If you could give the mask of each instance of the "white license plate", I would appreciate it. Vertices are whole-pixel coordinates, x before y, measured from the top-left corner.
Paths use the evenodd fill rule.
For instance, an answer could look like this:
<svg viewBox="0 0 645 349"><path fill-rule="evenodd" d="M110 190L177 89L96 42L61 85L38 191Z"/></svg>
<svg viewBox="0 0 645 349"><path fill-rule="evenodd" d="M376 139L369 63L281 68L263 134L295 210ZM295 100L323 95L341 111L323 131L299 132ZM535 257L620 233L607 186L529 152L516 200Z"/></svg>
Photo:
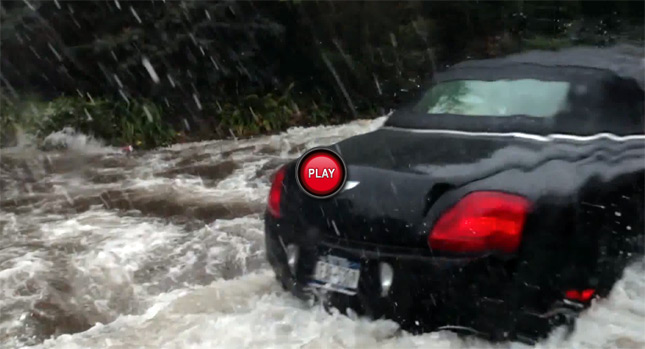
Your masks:
<svg viewBox="0 0 645 349"><path fill-rule="evenodd" d="M313 287L326 289L351 295L356 294L360 275L360 263L350 261L344 258L333 256L324 256L317 263L310 284Z"/></svg>

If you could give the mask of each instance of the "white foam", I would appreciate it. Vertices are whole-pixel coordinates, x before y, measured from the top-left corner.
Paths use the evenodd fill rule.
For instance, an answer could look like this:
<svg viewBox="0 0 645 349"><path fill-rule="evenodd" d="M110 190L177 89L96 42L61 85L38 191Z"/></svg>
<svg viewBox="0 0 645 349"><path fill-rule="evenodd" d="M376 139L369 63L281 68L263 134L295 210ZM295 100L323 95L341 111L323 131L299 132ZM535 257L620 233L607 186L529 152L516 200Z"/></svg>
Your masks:
<svg viewBox="0 0 645 349"><path fill-rule="evenodd" d="M59 131L54 132L47 136L43 141L43 146L49 147L60 148L87 153L109 153L118 151L114 148L105 146L102 141L79 132L69 127L67 127Z"/></svg>
<svg viewBox="0 0 645 349"><path fill-rule="evenodd" d="M197 288L167 303L150 318L132 317L76 335L47 341L43 348L119 348L129 345L142 348L341 348L426 348L430 347L453 348L475 347L480 348L519 348L527 346L516 343L492 344L476 338L460 338L451 332L440 332L414 336L400 331L394 322L382 320L355 319L336 313L327 313L316 305L312 307L297 300L280 289L271 272L265 270L228 281L217 281L207 287ZM608 299L595 305L580 318L577 329L570 338L563 339L560 331L556 331L550 339L538 345L539 348L596 348L629 346L634 343L641 348L644 342L643 327L642 296L645 291L641 267L629 269L625 279L619 283Z"/></svg>

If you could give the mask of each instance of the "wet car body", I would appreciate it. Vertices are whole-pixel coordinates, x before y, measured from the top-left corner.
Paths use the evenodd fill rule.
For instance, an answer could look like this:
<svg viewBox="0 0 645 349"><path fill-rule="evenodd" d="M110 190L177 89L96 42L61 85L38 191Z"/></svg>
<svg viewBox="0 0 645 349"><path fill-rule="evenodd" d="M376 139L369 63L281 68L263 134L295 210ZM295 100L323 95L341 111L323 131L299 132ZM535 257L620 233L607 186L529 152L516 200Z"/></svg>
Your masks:
<svg viewBox="0 0 645 349"><path fill-rule="evenodd" d="M304 194L296 183L296 161L288 163L275 176L265 222L267 257L283 286L301 298L319 297L324 286L314 278L318 262L336 258L361 272L355 289L336 288L321 294L326 303L343 310L350 308L362 314L393 319L410 331L452 329L474 332L496 340L514 339L533 343L559 324L568 324L595 299L606 296L629 262L643 251L645 160L642 56L624 53L627 48L575 48L554 53L535 51L502 58L461 63L439 74L409 105L393 113L382 127L370 133L352 137L328 147L341 155L347 166L348 182L343 191L330 199L316 199ZM460 224L488 229L485 220L469 217L469 205L481 210L480 204L511 207L499 217L520 217L508 229L518 235L492 235L473 242L451 230ZM527 83L538 102L511 96L510 107L520 110L533 101L532 116L512 113L493 116L476 114L481 105L477 88L489 88L497 97L509 95L508 85L491 85L486 82ZM455 86L441 83L470 83L475 93L458 95L464 101L476 101L463 114L436 112L453 106L436 108L443 96L451 97ZM561 88L562 107L542 114L545 101L554 101L552 91ZM557 82L562 84L541 86L541 82ZM437 96L432 90L447 85ZM504 230L502 220L493 229Z"/></svg>

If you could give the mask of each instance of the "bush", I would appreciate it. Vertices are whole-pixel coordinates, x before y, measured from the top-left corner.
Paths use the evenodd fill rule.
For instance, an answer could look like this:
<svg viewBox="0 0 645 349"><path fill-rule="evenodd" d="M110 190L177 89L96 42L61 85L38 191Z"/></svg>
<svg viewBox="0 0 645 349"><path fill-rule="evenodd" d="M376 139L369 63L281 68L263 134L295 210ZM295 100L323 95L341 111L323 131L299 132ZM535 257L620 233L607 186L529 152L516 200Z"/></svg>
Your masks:
<svg viewBox="0 0 645 349"><path fill-rule="evenodd" d="M271 133L280 131L295 125L327 123L331 121L332 105L328 103L317 103L310 98L302 98L302 106L298 103L292 93L294 85L292 83L284 92L278 95L271 93L260 96L253 94L247 96L237 101L228 102L221 105L217 103L218 133L223 134L231 134L242 137L264 133Z"/></svg>
<svg viewBox="0 0 645 349"><path fill-rule="evenodd" d="M38 130L41 119L47 107L47 103L43 102L35 96L29 95L24 95L17 99L9 98L4 91L0 91L0 146L4 147L17 145L20 137L22 133L30 135L35 134Z"/></svg>
<svg viewBox="0 0 645 349"><path fill-rule="evenodd" d="M214 138L214 132L221 137L246 137L261 134L280 132L292 126L307 126L340 122L339 118L333 118L333 104L322 94L314 95L305 95L300 92L293 93L294 84L290 84L282 93L251 94L241 98L229 99L224 101L208 100L204 101L204 113L215 116L209 119L210 124L192 131L188 129L183 132L176 132L167 116L172 116L176 113L168 107L163 109L158 105L143 99L131 99L127 102L121 100L115 101L105 98L90 98L63 96L56 98L50 102L42 102L41 98L26 96L15 100L4 98L0 123L2 127L2 146L15 145L18 128L42 141L50 134L66 129L73 130L102 140L111 145L118 146L132 145L144 149L149 149L170 144L174 142Z"/></svg>
<svg viewBox="0 0 645 349"><path fill-rule="evenodd" d="M63 97L55 98L41 111L43 114L40 122L36 126L36 134L40 139L54 132L59 131L67 127L103 140L112 145L120 146L127 145L134 145L141 148L151 148L168 145L174 141L175 133L171 126L162 120L162 110L157 105L145 100L135 100L114 102L106 99L88 99L77 97Z"/></svg>
<svg viewBox="0 0 645 349"><path fill-rule="evenodd" d="M523 39L524 48L527 49L550 50L557 50L568 47L573 46L574 43L568 38L556 37L537 36L529 39Z"/></svg>

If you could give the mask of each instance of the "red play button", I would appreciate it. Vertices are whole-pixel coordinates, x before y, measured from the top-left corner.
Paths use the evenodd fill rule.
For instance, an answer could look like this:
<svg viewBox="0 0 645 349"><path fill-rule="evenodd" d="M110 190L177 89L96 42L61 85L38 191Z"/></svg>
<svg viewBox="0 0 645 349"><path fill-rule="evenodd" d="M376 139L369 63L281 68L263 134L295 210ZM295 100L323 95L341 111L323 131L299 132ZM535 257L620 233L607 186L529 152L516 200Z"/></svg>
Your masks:
<svg viewBox="0 0 645 349"><path fill-rule="evenodd" d="M345 165L339 155L330 150L322 148L315 148L310 150L301 157L297 167L297 176L299 184L304 191L311 196L317 198L327 198L337 193L343 186L347 177Z"/></svg>

